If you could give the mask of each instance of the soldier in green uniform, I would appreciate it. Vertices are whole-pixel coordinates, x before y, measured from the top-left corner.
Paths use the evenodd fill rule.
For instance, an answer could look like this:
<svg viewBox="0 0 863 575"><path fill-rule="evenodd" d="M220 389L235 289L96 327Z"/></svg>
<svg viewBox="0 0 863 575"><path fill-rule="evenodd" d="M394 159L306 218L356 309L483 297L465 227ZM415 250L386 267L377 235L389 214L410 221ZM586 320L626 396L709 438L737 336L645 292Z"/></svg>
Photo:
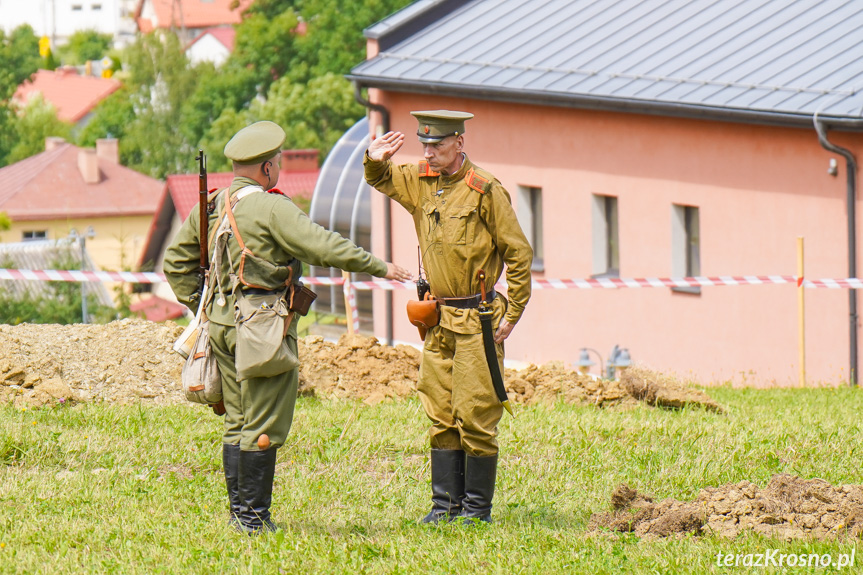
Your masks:
<svg viewBox="0 0 863 575"><path fill-rule="evenodd" d="M303 262L317 266L329 266L405 282L412 276L405 269L377 258L336 233L331 232L314 223L288 198L274 188L279 178L281 150L286 134L276 123L258 122L239 131L225 146L224 155L233 162L234 178L228 190L237 227L245 243L245 259L235 236L228 240L229 259L218 269L211 269L210 281L216 291L206 311L210 321L210 340L221 374L225 415L223 438L223 460L232 524L239 530L251 533L276 529L269 516L277 449L283 445L290 430L298 387L298 368L273 377L250 378L238 381L235 362L236 338L234 307L235 299L230 287L229 272L241 277L243 297L284 292L286 284L299 279ZM178 300L194 310L200 249L198 210L193 210L167 250L164 263L165 274ZM225 195L221 190L210 197L214 204L208 229L216 230L225 214ZM285 336L293 353L297 353L297 320L295 316ZM210 259L214 256L211 232Z"/></svg>
<svg viewBox="0 0 863 575"><path fill-rule="evenodd" d="M426 159L418 164L396 165L389 160L405 142L403 133L389 132L372 141L364 159L366 182L401 204L412 215L432 295L442 303L439 325L426 331L418 384L419 397L430 420L432 510L422 520L427 523L464 518L465 522L490 521L498 457L497 426L502 414L502 405L494 391L477 308L482 298L478 270L485 270L490 293L498 367L503 370L503 343L521 316L530 296L533 252L518 223L507 191L493 175L472 163L464 153L464 122L474 116L468 113L442 110L413 112L419 123L418 135ZM494 294L492 288L500 277L505 263L509 302L500 294Z"/></svg>

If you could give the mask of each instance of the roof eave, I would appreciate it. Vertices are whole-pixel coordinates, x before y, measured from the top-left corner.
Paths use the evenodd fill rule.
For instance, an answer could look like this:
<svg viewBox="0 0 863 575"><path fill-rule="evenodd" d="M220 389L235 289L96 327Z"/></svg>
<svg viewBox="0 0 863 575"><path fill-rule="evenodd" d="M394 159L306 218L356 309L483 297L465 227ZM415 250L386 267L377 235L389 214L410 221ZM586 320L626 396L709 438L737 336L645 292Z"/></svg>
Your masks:
<svg viewBox="0 0 863 575"><path fill-rule="evenodd" d="M457 9L462 7L466 4L464 0L422 0L408 5L380 21L373 24L363 31L366 38L376 40L382 50L391 47L412 36L450 14ZM387 21L394 24L391 26L386 26Z"/></svg>
<svg viewBox="0 0 863 575"><path fill-rule="evenodd" d="M362 87L370 87L400 92L427 93L445 96L487 100L532 105L540 105L675 117L790 127L809 128L813 126L813 114L780 112L638 99L606 97L586 94L570 94L469 85L417 81L375 77L349 73L346 78ZM863 131L863 118L823 115L819 113L818 120L829 128L851 131Z"/></svg>

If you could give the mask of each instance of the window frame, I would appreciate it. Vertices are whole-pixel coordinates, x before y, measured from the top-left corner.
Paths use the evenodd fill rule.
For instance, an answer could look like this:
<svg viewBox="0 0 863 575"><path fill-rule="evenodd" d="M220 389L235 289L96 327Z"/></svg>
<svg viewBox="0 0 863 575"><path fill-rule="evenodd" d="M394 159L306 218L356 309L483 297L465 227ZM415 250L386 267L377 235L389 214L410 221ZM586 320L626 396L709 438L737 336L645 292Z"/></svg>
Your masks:
<svg viewBox="0 0 863 575"><path fill-rule="evenodd" d="M48 230L22 230L22 242L48 240ZM30 234L30 237L27 235Z"/></svg>
<svg viewBox="0 0 863 575"><path fill-rule="evenodd" d="M531 268L531 272L543 272L545 268L544 261L544 248L543 235L544 231L543 214L542 188L537 186L523 185L518 185L517 196L516 214L523 231L534 253Z"/></svg>
<svg viewBox="0 0 863 575"><path fill-rule="evenodd" d="M593 194L592 199L593 269L592 278L620 278L619 197L607 194Z"/></svg>
<svg viewBox="0 0 863 575"><path fill-rule="evenodd" d="M698 206L683 204L672 204L672 277L696 277L701 275L700 211ZM671 288L673 292L695 294L701 294L701 286L681 286Z"/></svg>

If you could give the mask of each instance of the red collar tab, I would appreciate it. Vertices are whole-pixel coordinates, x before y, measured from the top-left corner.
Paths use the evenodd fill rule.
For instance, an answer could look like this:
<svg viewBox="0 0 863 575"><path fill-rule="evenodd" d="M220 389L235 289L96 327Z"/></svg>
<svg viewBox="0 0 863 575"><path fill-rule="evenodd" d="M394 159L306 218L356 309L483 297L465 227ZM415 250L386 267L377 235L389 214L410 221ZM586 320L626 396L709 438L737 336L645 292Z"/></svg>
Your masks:
<svg viewBox="0 0 863 575"><path fill-rule="evenodd" d="M424 160L419 162L418 169L418 177L439 177L440 173L432 171L427 161Z"/></svg>
<svg viewBox="0 0 863 575"><path fill-rule="evenodd" d="M278 195L286 196L286 194L282 191L276 188L274 188L269 190L268 189L267 193L280 194Z"/></svg>

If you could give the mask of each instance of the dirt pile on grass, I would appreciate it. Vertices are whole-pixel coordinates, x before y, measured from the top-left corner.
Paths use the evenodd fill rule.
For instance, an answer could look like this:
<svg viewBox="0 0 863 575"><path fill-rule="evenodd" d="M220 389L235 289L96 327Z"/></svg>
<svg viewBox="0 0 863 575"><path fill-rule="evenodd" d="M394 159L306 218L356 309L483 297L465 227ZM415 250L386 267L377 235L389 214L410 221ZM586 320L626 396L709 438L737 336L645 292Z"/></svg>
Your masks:
<svg viewBox="0 0 863 575"><path fill-rule="evenodd" d="M415 393L420 354L418 350L410 346L400 345L393 347L379 344L374 337L344 334L335 344L319 336L309 336L298 341L301 362L300 377L300 393L331 398L358 398L369 404L374 404L389 398L405 398Z"/></svg>
<svg viewBox="0 0 863 575"><path fill-rule="evenodd" d="M143 398L159 403L170 403L180 396L180 372L182 365L177 355L170 348L183 329L175 324L157 324L132 318L103 325L46 325L24 324L16 326L0 325L0 401L26 405L41 405L62 400L126 403Z"/></svg>
<svg viewBox="0 0 863 575"><path fill-rule="evenodd" d="M592 377L567 368L560 362L550 362L541 366L531 365L522 370L507 370L505 379L507 391L515 403L532 404L540 402L553 402L560 399L567 403L586 405L594 405L600 407L619 404L632 405L638 403L619 382Z"/></svg>
<svg viewBox="0 0 863 575"><path fill-rule="evenodd" d="M620 383L629 395L638 400L653 406L674 409L696 406L713 411L722 412L722 408L705 393L684 383L672 376L660 373L638 366L634 366L624 371L620 378Z"/></svg>
<svg viewBox="0 0 863 575"><path fill-rule="evenodd" d="M62 400L128 403L143 399L162 404L184 402L180 386L181 358L170 348L183 329L173 323L159 324L137 319L127 319L103 325L0 325L0 401L26 405L42 405ZM415 394L421 352L411 346L382 346L375 338L361 335L343 335L336 344L316 335L300 339L300 393L328 398L351 398L374 404L384 400L405 398ZM557 401L602 407L637 404L636 398L662 406L673 405L667 398L686 391L688 399L679 405L712 402L705 394L695 401L698 392L686 388L661 374L640 370L633 389L650 389L649 393L634 396L624 380L620 382L598 379L567 368L559 361L539 366L532 365L522 370L506 370L507 388L512 402L526 404Z"/></svg>
<svg viewBox="0 0 863 575"><path fill-rule="evenodd" d="M624 485L619 486L612 494L611 500L614 511L594 514L587 529L594 531L632 532L641 537L664 537L686 533L703 534L713 533L723 537L732 538L747 530L769 537L789 540L807 538L825 539L840 537L859 538L863 533L863 485L848 485L834 486L819 478L807 480L787 474L773 476L764 490L747 481L702 489L694 502L685 502L669 499L656 503L652 498Z"/></svg>

